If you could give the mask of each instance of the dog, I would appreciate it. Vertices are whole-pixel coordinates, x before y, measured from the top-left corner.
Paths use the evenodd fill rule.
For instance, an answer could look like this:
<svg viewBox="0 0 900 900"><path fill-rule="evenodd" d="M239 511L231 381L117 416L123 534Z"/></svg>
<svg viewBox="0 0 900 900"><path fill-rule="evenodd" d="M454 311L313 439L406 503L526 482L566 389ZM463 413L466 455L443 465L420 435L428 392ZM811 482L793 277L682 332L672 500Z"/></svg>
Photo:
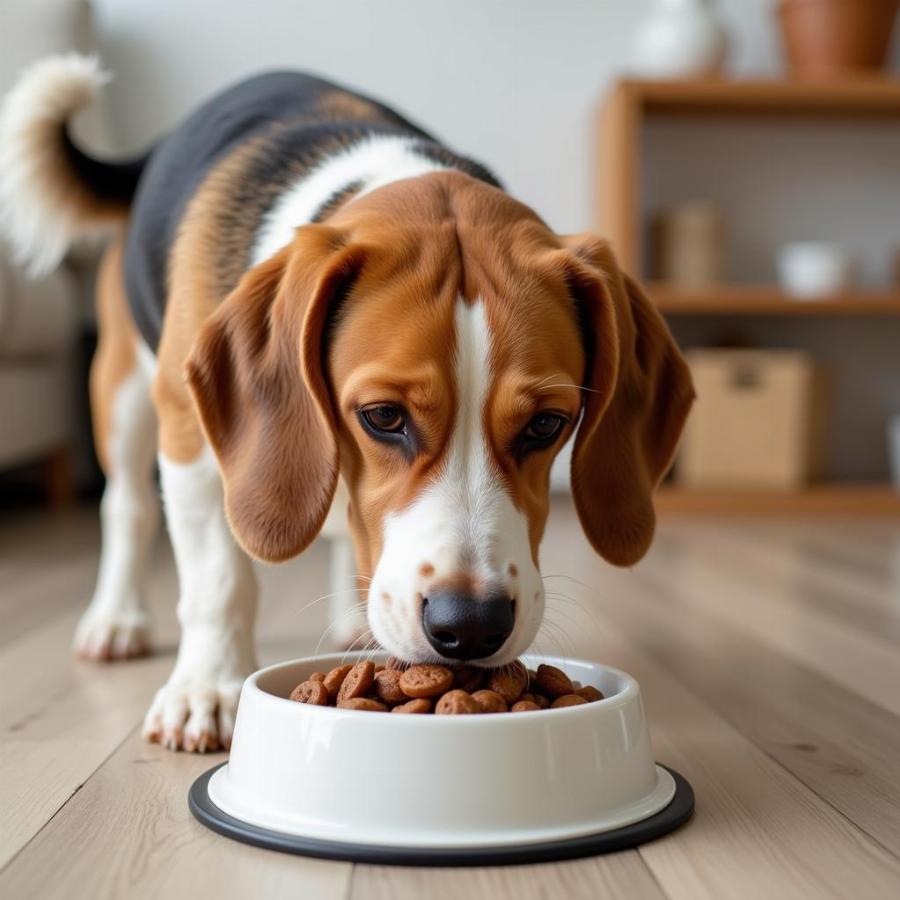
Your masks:
<svg viewBox="0 0 900 900"><path fill-rule="evenodd" d="M487 168L450 150L382 103L309 75L282 71L251 77L211 99L141 158L117 163L98 161L77 147L66 126L75 111L91 103L107 78L95 59L68 55L39 62L24 74L0 115L0 200L14 249L33 272L47 271L81 237L111 233L98 281L99 344L90 379L96 444L108 480L101 506L103 542L97 590L77 630L78 654L106 661L146 652L148 623L140 586L157 513L155 461L179 577L181 640L173 672L150 706L143 733L170 748L201 752L229 747L241 682L256 666L253 638L257 591L250 558L277 563L301 553L322 529L341 481L370 630L383 649L404 660L501 666L523 653L536 636L545 605L537 555L548 514L550 463L573 432L571 487L582 526L594 549L611 564L630 567L647 551L655 526L652 492L669 466L694 395L689 372L664 322L637 284L620 270L608 243L590 234L558 236L530 209L507 194Z"/></svg>

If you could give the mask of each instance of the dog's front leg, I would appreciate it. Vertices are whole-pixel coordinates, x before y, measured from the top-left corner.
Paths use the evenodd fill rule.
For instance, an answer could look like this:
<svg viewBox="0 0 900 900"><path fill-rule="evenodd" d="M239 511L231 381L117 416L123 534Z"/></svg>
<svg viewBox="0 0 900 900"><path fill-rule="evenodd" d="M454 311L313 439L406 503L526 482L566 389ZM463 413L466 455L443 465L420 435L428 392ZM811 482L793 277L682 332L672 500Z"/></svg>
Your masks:
<svg viewBox="0 0 900 900"><path fill-rule="evenodd" d="M257 585L251 562L235 542L225 516L220 475L211 451L206 446L200 456L191 463L175 463L160 453L160 471L164 505L180 583L178 616L182 632L175 667L167 683L158 691L145 720L144 733L149 740L161 742L169 748L203 752L229 747L241 683L256 667L253 634L257 602Z"/></svg>

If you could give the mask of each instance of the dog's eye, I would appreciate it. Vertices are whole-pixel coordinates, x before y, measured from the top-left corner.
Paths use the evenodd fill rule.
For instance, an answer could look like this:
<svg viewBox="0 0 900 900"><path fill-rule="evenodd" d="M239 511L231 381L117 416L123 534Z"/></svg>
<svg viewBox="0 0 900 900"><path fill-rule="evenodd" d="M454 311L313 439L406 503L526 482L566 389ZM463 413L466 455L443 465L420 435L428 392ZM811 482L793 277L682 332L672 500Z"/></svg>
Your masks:
<svg viewBox="0 0 900 900"><path fill-rule="evenodd" d="M551 412L542 412L535 415L530 421L523 433L523 437L526 442L547 444L557 437L564 427L568 420L565 416Z"/></svg>
<svg viewBox="0 0 900 900"><path fill-rule="evenodd" d="M360 409L360 416L371 431L382 434L395 434L402 433L406 426L406 418L402 408L393 404L378 404Z"/></svg>

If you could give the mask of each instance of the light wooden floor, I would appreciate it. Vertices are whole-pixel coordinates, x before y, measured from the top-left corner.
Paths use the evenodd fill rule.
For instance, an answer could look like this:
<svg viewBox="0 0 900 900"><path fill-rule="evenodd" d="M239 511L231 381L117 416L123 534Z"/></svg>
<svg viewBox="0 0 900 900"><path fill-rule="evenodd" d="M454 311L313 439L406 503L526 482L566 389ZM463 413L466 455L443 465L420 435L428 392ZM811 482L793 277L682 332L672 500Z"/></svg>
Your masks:
<svg viewBox="0 0 900 900"><path fill-rule="evenodd" d="M185 792L193 778L220 758L175 755L143 743L137 730L146 706L173 661L175 580L169 550L162 541L153 571L152 595L163 654L150 660L104 668L73 663L68 647L76 616L92 588L99 539L93 511L0 518L0 898L200 897L406 898L726 898L844 897L858 899L900 897L900 522L665 521L650 557L632 572L616 572L600 564L587 547L566 504L554 509L542 563L554 600L542 649L596 657L632 672L642 685L658 759L685 773L697 792L697 812L681 831L634 851L570 863L499 869L445 870L390 869L294 858L229 842L203 829L189 815ZM326 592L324 549L316 545L302 561L266 572L261 627L263 663L311 650L325 624L323 603L298 614L306 602Z"/></svg>

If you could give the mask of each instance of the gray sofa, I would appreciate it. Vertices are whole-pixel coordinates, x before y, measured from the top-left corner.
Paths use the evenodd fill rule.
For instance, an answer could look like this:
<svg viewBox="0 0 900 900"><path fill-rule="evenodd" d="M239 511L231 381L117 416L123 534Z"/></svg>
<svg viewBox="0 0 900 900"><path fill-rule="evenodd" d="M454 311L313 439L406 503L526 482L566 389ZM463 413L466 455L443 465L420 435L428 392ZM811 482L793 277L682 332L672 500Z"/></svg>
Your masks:
<svg viewBox="0 0 900 900"><path fill-rule="evenodd" d="M77 352L82 319L90 308L81 285L88 280L69 262L47 277L32 281L11 261L7 248L0 244L0 472L32 464L42 464L49 498L62 503L72 493L71 450L82 437L75 431L82 387L79 382ZM5 93L23 67L44 56L72 49L91 50L90 4L84 0L4 0L0 5L0 94ZM98 132L97 124L88 122L86 131Z"/></svg>

